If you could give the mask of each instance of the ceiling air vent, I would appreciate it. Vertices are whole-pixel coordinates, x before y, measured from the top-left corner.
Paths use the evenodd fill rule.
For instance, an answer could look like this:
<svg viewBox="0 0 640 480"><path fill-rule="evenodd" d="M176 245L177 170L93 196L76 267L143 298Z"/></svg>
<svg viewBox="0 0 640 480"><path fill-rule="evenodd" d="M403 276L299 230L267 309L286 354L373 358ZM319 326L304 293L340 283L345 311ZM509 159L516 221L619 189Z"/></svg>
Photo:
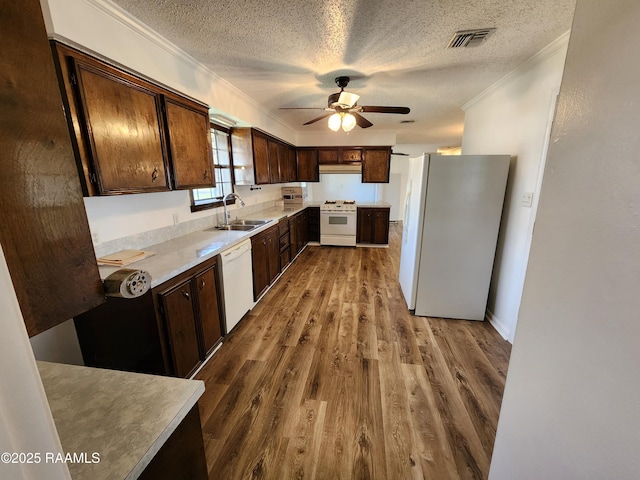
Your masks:
<svg viewBox="0 0 640 480"><path fill-rule="evenodd" d="M483 43L497 28L483 28L485 29L465 30L456 32L446 48L476 47Z"/></svg>

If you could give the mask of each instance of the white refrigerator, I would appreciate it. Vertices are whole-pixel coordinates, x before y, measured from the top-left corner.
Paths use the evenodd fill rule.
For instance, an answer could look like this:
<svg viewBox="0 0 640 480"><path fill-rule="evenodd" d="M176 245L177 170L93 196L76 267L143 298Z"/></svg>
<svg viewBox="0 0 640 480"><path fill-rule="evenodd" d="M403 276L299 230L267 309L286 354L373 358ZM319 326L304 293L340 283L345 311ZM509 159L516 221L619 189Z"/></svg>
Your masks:
<svg viewBox="0 0 640 480"><path fill-rule="evenodd" d="M505 193L510 160L510 155L473 155L447 156L426 154L410 160L403 226L399 278L402 290L409 309L414 315L457 319L480 320L484 319Z"/></svg>

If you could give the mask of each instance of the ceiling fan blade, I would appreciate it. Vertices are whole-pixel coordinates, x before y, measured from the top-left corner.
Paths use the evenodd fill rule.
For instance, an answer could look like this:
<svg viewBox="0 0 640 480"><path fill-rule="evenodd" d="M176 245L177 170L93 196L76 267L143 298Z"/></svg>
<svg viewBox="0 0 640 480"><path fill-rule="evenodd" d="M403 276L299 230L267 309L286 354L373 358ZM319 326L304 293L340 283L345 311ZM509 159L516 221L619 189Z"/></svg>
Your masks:
<svg viewBox="0 0 640 480"><path fill-rule="evenodd" d="M319 121L332 115L332 113L328 113L323 115L309 121L303 124L304 125L308 125Z"/></svg>
<svg viewBox="0 0 640 480"><path fill-rule="evenodd" d="M406 107L384 106L360 106L361 112L374 113L386 113L403 114L407 114L410 112L410 108Z"/></svg>
<svg viewBox="0 0 640 480"><path fill-rule="evenodd" d="M355 117L357 125L362 128L368 128L372 126L373 124L365 118L360 115L359 113L355 112L351 112L351 114Z"/></svg>
<svg viewBox="0 0 640 480"><path fill-rule="evenodd" d="M283 110L326 110L326 108L318 107L281 107L278 109Z"/></svg>

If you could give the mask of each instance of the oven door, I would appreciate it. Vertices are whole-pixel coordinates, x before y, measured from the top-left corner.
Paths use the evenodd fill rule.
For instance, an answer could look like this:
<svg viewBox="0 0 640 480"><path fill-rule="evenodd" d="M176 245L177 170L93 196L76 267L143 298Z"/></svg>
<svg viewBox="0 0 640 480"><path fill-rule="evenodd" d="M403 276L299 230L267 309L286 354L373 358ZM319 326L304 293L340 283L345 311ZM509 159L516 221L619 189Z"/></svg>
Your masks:
<svg viewBox="0 0 640 480"><path fill-rule="evenodd" d="M356 212L321 212L320 219L320 227L321 239L320 243L324 245L355 245L356 231Z"/></svg>

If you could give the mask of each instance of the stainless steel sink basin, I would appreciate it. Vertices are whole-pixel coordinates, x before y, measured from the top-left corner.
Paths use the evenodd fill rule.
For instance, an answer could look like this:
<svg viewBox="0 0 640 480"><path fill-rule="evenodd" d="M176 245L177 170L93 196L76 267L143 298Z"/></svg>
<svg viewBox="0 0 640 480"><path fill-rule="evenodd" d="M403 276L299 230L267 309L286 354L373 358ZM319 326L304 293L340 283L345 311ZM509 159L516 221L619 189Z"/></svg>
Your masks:
<svg viewBox="0 0 640 480"><path fill-rule="evenodd" d="M232 221L227 225L216 225L215 227L208 229L209 231L218 230L250 231L259 227L271 221L269 220L252 220L238 219L233 221Z"/></svg>
<svg viewBox="0 0 640 480"><path fill-rule="evenodd" d="M246 231L250 231L258 227L254 225L228 224L230 225L218 225L213 228L208 230L229 230Z"/></svg>
<svg viewBox="0 0 640 480"><path fill-rule="evenodd" d="M233 225L243 225L260 226L265 224L269 222L271 220L256 220L242 219L239 219L229 222Z"/></svg>

